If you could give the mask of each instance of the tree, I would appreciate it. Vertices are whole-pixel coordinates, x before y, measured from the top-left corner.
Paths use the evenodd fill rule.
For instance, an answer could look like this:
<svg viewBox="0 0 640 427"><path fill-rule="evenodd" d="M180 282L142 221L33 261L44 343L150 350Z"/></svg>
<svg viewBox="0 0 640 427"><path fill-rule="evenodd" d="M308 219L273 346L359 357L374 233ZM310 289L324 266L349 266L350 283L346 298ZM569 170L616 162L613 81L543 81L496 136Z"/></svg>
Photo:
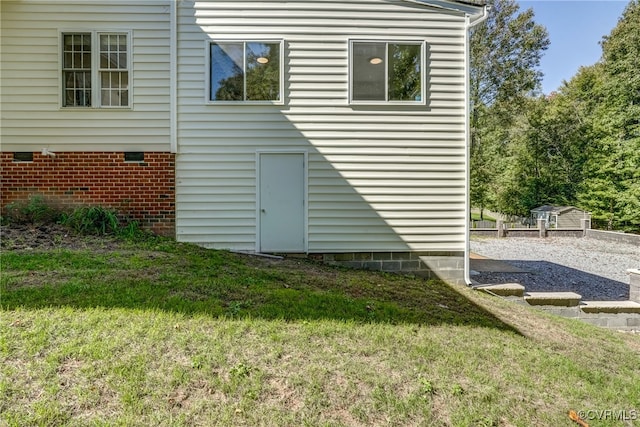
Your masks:
<svg viewBox="0 0 640 427"><path fill-rule="evenodd" d="M514 215L526 216L532 208L545 204L566 205L574 202L577 187L582 179L582 171L585 160L584 147L589 143L587 122L579 117L574 100L563 91L548 97L529 98L518 114L513 114L516 118L509 132L509 144L505 161L497 178L496 207L502 212Z"/></svg>
<svg viewBox="0 0 640 427"><path fill-rule="evenodd" d="M544 27L535 23L533 8L522 12L515 0L494 0L489 2L491 6L488 19L473 29L470 39L471 70L470 89L472 103L487 106L495 104L510 104L516 101L521 101L533 91L539 88L542 72L537 69L544 50L549 46L548 33Z"/></svg>
<svg viewBox="0 0 640 427"><path fill-rule="evenodd" d="M471 117L472 131L471 154L472 202L481 207L491 204L501 212L524 216L534 206L544 204L575 204L592 212L594 219L604 221L609 228L640 230L640 72L640 0L631 1L611 34L602 39L602 59L592 66L584 67L556 93L548 97L535 96L540 75L536 70L540 55L547 45L546 33L535 28L530 10L516 17L517 8L512 1L496 1L495 16L473 36L481 34L485 44L472 44L472 69L471 96L474 103ZM529 41L518 42L514 28L528 29ZM507 40L500 40L506 34Z"/></svg>
<svg viewBox="0 0 640 427"><path fill-rule="evenodd" d="M593 98L597 99L597 103L593 110L591 120L592 131L595 136L595 142L588 147L588 159L585 165L585 179L581 186L578 196L583 205L591 210L595 219L606 220L609 228L627 227L637 229L640 225L640 72L640 1L634 0L629 3L617 25L608 36L604 37L602 44L603 52L602 60L599 66L601 70L600 80L589 91Z"/></svg>
<svg viewBox="0 0 640 427"><path fill-rule="evenodd" d="M550 44L546 29L534 22L534 14L532 8L522 12L515 0L494 0L489 2L492 7L488 19L473 29L470 39L470 96L472 105L470 121L471 131L471 202L482 209L491 203L492 195L496 192L490 190L490 183L494 180L496 168L495 163L496 157L500 157L507 142L508 128L513 124L513 111L517 111L526 101L527 96L539 89L542 75L538 68L542 54Z"/></svg>

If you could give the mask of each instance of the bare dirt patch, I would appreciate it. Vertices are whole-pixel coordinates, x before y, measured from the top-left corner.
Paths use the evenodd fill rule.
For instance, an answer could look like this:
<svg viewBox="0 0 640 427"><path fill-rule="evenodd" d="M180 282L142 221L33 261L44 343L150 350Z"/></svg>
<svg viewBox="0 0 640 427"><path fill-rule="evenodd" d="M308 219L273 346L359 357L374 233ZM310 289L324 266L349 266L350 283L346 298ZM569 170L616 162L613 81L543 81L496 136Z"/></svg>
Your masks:
<svg viewBox="0 0 640 427"><path fill-rule="evenodd" d="M66 227L58 224L30 225L11 224L11 225L0 226L0 249L5 250L18 251L62 249L78 250L81 249L88 249L100 251L106 251L114 249L120 244L115 237L109 236L91 236L81 235L74 233Z"/></svg>

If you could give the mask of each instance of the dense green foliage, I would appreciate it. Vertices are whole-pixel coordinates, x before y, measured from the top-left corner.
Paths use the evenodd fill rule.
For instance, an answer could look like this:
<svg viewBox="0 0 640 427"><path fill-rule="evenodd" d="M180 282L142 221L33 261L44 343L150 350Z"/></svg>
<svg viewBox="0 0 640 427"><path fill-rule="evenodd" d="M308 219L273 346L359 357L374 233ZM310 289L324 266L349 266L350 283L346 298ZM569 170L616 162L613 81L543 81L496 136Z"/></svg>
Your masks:
<svg viewBox="0 0 640 427"><path fill-rule="evenodd" d="M5 208L2 218L2 223L17 225L38 226L60 224L81 235L114 235L122 237L142 237L145 233L141 230L137 221L124 218L116 209L101 206L83 205L72 207L62 205L39 194L34 194L27 200L16 201L8 204Z"/></svg>
<svg viewBox="0 0 640 427"><path fill-rule="evenodd" d="M32 195L28 200L11 202L5 206L2 218L2 223L25 224L37 225L56 222L60 220L62 216L62 211L57 207L45 200L43 196L39 195Z"/></svg>
<svg viewBox="0 0 640 427"><path fill-rule="evenodd" d="M116 211L98 206L83 206L75 209L70 213L63 216L63 224L82 234L95 234L99 235L112 234L116 234L120 227L119 221Z"/></svg>
<svg viewBox="0 0 640 427"><path fill-rule="evenodd" d="M496 0L497 7L494 13L502 16L487 21L486 25L494 28L473 34L471 54L477 56L471 65L476 67L486 48L472 48L488 37L492 40L489 45L494 55L506 58L504 62L511 65L513 74L519 67L507 60L515 55L509 50L499 50L508 44L499 42L501 26L514 27L538 36L538 43L525 44L531 60L520 63L519 68L529 70L514 75L521 91L510 90L504 95L487 98L473 93L473 86L484 87L496 80L495 74L503 73L501 66L483 64L480 68L484 74L493 76L485 83L471 83L474 106L471 153L472 157L472 203L479 208L488 207L508 214L527 216L530 209L544 204L575 205L592 213L595 220L608 228L631 230L640 230L640 72L640 3L636 0L631 1L611 34L602 39L602 59L592 66L582 67L574 77L550 96L541 96L536 93L540 75L536 73L540 54L546 48L540 31L532 24L534 17L525 13L517 15L517 7L510 1ZM519 84L523 76L529 76L530 86Z"/></svg>
<svg viewBox="0 0 640 427"><path fill-rule="evenodd" d="M473 30L471 37L470 98L473 106L470 119L471 131L471 202L481 208L491 206L497 165L492 160L503 155L504 142L508 136L507 131L513 125L514 111L520 110L527 101L527 97L540 86L542 74L536 70L543 52L549 44L547 31L541 26L534 23L532 9L521 12L516 0L492 0L488 19Z"/></svg>
<svg viewBox="0 0 640 427"><path fill-rule="evenodd" d="M592 137L587 148L588 157L585 162L585 178L579 189L578 195L580 202L594 213L594 217L606 220L610 227L640 228L640 72L640 2L633 0L627 7L617 26L602 42L603 54L601 63L593 67L594 85L585 89L584 98L588 98L591 106L587 119ZM575 85L576 76L567 86Z"/></svg>

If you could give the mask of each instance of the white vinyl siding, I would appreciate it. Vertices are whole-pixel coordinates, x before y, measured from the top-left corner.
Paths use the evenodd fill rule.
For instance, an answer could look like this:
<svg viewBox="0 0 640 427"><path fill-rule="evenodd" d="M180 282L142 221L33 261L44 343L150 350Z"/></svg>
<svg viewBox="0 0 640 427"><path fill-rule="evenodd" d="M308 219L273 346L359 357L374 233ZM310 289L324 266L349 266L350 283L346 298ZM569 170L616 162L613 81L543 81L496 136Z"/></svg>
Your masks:
<svg viewBox="0 0 640 427"><path fill-rule="evenodd" d="M404 1L361 0L340 2L204 1L181 1L178 19L178 123L179 145L176 166L177 239L199 243L207 247L256 250L256 151L300 151L308 153L308 244L310 252L376 251L464 251L465 245L465 34L463 13ZM207 58L203 53L203 41L222 39L247 40L265 38L284 39L284 105L208 105L202 100L206 87ZM349 105L349 40L421 41L425 47L425 105Z"/></svg>
<svg viewBox="0 0 640 427"><path fill-rule="evenodd" d="M141 0L98 2L89 0L85 1L61 2L30 0L0 1L1 14L2 72L1 78L2 124L2 151L41 151L45 146L55 151L169 151L169 120L170 54L169 50L170 30L170 0L150 2ZM62 78L63 62L62 34L91 33L94 48L99 49L97 37L101 34L127 34L128 61L126 70L129 88L126 107L101 105L108 108L64 107L62 102L63 84ZM93 97L98 104L102 104L101 83L98 56L95 51Z"/></svg>

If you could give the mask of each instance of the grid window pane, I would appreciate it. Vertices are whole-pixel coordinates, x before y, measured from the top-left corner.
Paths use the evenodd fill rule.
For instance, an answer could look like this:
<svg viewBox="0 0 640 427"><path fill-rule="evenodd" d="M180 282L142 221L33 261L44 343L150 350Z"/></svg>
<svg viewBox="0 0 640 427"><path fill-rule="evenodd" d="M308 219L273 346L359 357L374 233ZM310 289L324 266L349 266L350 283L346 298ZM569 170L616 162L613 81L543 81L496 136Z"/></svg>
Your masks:
<svg viewBox="0 0 640 427"><path fill-rule="evenodd" d="M100 76L100 100L102 106L121 107L129 105L128 79L129 79L127 55L127 36L123 34L101 34L99 43L100 47L100 56L99 60Z"/></svg>
<svg viewBox="0 0 640 427"><path fill-rule="evenodd" d="M116 35L110 34L108 35L100 35L100 69L118 69L123 70L127 68L127 53L126 35Z"/></svg>
<svg viewBox="0 0 640 427"><path fill-rule="evenodd" d="M108 90L103 90L105 89L101 90L101 104L104 105L111 105L111 92Z"/></svg>
<svg viewBox="0 0 640 427"><path fill-rule="evenodd" d="M120 106L123 107L127 107L129 104L129 91L124 89L120 91Z"/></svg>
<svg viewBox="0 0 640 427"><path fill-rule="evenodd" d="M92 53L92 33L74 33L62 35L62 60L63 106L76 107L91 107L93 93L92 88L92 80L98 84L99 106L112 107L110 106L125 107L129 105L129 96L128 43L127 34L97 34L97 50ZM97 61L98 69L92 69L93 61Z"/></svg>
<svg viewBox="0 0 640 427"><path fill-rule="evenodd" d="M65 93L64 102L65 106L80 107L87 107L91 106L91 79L90 72L77 72L71 71L65 73Z"/></svg>
<svg viewBox="0 0 640 427"><path fill-rule="evenodd" d="M107 71L101 73L101 105L106 106L128 106L128 72L105 72Z"/></svg>
<svg viewBox="0 0 640 427"><path fill-rule="evenodd" d="M63 105L70 107L91 107L91 34L78 33L78 34L63 34L63 43Z"/></svg>
<svg viewBox="0 0 640 427"><path fill-rule="evenodd" d="M63 53L63 68L68 69L91 69L91 38L89 34L64 34Z"/></svg>
<svg viewBox="0 0 640 427"><path fill-rule="evenodd" d="M90 69L91 67L91 53L89 52L83 52L81 58L81 68L86 69Z"/></svg>

